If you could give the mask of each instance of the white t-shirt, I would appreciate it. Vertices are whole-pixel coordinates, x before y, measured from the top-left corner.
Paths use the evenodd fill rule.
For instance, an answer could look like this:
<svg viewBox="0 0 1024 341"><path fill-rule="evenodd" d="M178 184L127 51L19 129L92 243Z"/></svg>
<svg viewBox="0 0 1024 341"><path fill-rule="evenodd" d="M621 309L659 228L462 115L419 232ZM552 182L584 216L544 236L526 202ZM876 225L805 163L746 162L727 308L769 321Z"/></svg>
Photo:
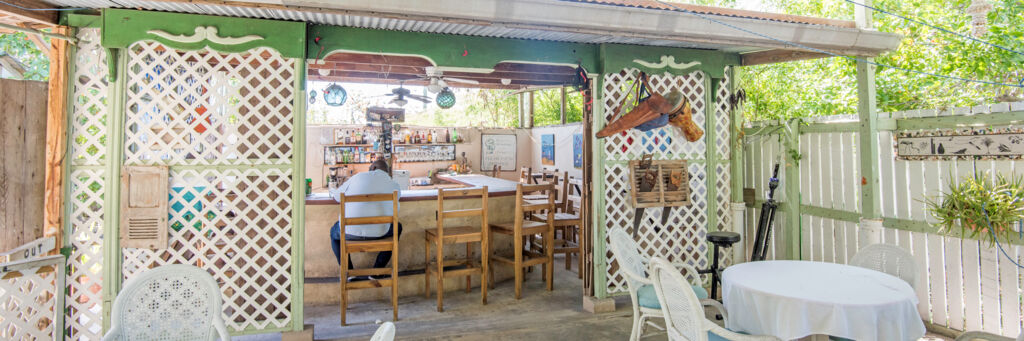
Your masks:
<svg viewBox="0 0 1024 341"><path fill-rule="evenodd" d="M340 202L342 192L347 196L371 194L389 194L395 191L400 191L399 185L391 179L386 172L377 170L355 174L343 184L330 192L335 201ZM392 203L388 202L360 202L358 203L346 203L346 218L370 217L375 216L385 216L393 214ZM368 237L380 237L385 235L389 228L389 224L371 224L367 225L351 225L346 228L346 234L355 236Z"/></svg>

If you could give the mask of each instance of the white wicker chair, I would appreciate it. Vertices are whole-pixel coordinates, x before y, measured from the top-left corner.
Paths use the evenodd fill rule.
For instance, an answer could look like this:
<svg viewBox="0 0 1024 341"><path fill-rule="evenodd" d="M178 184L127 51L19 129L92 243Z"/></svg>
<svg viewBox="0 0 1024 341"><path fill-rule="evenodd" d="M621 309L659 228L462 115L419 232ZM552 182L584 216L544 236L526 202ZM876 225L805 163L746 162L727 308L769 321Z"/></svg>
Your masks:
<svg viewBox="0 0 1024 341"><path fill-rule="evenodd" d="M894 245L886 244L873 244L859 250L850 260L849 264L854 266L871 269L889 274L897 277L909 283L912 288L916 289L916 285L918 273L918 268L916 262L911 254L902 248Z"/></svg>
<svg viewBox="0 0 1024 341"><path fill-rule="evenodd" d="M188 265L175 264L162 266L148 270L126 282L124 287L115 299L112 315L111 328L103 338L104 341L113 340L213 340L219 337L220 340L231 340L223 319L221 293L216 281L204 270Z"/></svg>
<svg viewBox="0 0 1024 341"><path fill-rule="evenodd" d="M639 339L650 318L659 318L663 317L660 304L657 298L651 281L647 275L647 266L648 260L641 255L637 243L623 229L612 229L609 234L611 250L622 272L626 278L633 309L633 322L630 340L635 341ZM702 305L714 307L718 310L723 318L727 316L724 308L720 302L708 298L708 294L701 285L697 270L688 264L680 263L675 263L678 272L682 271L691 275L691 289L701 300Z"/></svg>
<svg viewBox="0 0 1024 341"><path fill-rule="evenodd" d="M986 332L976 331L969 331L965 332L956 338L955 341L975 341L979 340L988 341L1024 341L1024 333L1022 333L1015 339L1011 338Z"/></svg>
<svg viewBox="0 0 1024 341"><path fill-rule="evenodd" d="M737 333L724 328L705 318L704 309L685 277L680 274L675 265L662 258L656 257L651 261L650 268L655 290L661 306L662 313L664 317L669 340L690 341L724 340L741 341L778 341L778 338L771 336L756 336Z"/></svg>
<svg viewBox="0 0 1024 341"><path fill-rule="evenodd" d="M395 339L396 328L392 322L384 322L376 331L371 338L370 341L391 341Z"/></svg>

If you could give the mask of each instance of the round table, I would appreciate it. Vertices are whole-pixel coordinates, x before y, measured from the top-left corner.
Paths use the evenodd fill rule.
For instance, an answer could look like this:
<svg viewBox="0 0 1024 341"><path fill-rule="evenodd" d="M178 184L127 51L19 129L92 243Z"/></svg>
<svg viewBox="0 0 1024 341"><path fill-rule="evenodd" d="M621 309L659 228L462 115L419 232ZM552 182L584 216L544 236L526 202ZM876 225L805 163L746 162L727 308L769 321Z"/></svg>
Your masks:
<svg viewBox="0 0 1024 341"><path fill-rule="evenodd" d="M784 340L792 340L811 335L829 335L858 340L916 340L925 335L925 328L916 308L918 302L915 292L909 284L894 276L869 269L839 264L804 261L761 261L740 264L729 267L723 273L723 301L728 314L726 325L729 329L757 335L772 335Z"/></svg>

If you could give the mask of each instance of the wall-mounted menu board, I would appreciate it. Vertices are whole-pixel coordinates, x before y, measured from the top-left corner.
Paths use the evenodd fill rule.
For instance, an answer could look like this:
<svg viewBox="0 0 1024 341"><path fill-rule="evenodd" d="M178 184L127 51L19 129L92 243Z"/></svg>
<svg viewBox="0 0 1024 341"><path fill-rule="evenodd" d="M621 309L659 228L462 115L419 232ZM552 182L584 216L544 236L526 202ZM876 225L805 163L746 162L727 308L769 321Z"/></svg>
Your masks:
<svg viewBox="0 0 1024 341"><path fill-rule="evenodd" d="M503 170L515 170L516 166L516 154L517 146L516 135L504 134L482 134L481 139L482 150L481 151L481 161L480 170L491 170L496 164Z"/></svg>
<svg viewBox="0 0 1024 341"><path fill-rule="evenodd" d="M441 161L450 161L455 160L455 145L451 144L439 144L433 145L429 144L419 145L407 145L399 144L394 146L394 155L397 162L418 162Z"/></svg>

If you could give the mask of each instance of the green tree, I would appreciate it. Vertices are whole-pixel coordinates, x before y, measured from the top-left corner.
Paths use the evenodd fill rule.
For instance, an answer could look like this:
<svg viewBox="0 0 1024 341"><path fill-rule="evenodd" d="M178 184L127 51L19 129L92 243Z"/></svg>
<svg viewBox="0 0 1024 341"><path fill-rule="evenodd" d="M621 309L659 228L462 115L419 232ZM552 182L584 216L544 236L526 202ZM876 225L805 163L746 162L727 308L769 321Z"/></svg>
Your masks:
<svg viewBox="0 0 1024 341"><path fill-rule="evenodd" d="M23 78L27 80L48 81L49 65L48 56L37 48L29 39L25 33L17 32L12 33L0 34L0 51L1 51L17 59L26 66L26 71ZM48 42L48 38L44 38L44 42Z"/></svg>
<svg viewBox="0 0 1024 341"><path fill-rule="evenodd" d="M537 90L534 95L534 126L541 126L561 124L561 89ZM582 120L583 108L583 96L578 92L567 89L566 94L566 114L567 122L578 122Z"/></svg>
<svg viewBox="0 0 1024 341"><path fill-rule="evenodd" d="M743 85L750 99L746 112L750 119L772 119L856 113L856 95L855 62L842 58L823 59L748 67L744 68ZM895 17L875 12L874 17L876 29L901 34L904 38L900 47L875 59L878 63L949 76L1015 84L1024 78L1024 56L961 38ZM878 109L884 112L917 109L971 106L985 103L1022 100L1024 94L1020 88L969 83L882 67L877 70L876 78ZM873 3L877 7L963 34L970 34L971 18L966 12L971 0L880 0ZM1017 0L992 1L994 8L988 14L988 33L980 39L1024 52L1024 2ZM853 19L854 5L844 1L792 0L768 0L769 4L785 13L842 19Z"/></svg>

